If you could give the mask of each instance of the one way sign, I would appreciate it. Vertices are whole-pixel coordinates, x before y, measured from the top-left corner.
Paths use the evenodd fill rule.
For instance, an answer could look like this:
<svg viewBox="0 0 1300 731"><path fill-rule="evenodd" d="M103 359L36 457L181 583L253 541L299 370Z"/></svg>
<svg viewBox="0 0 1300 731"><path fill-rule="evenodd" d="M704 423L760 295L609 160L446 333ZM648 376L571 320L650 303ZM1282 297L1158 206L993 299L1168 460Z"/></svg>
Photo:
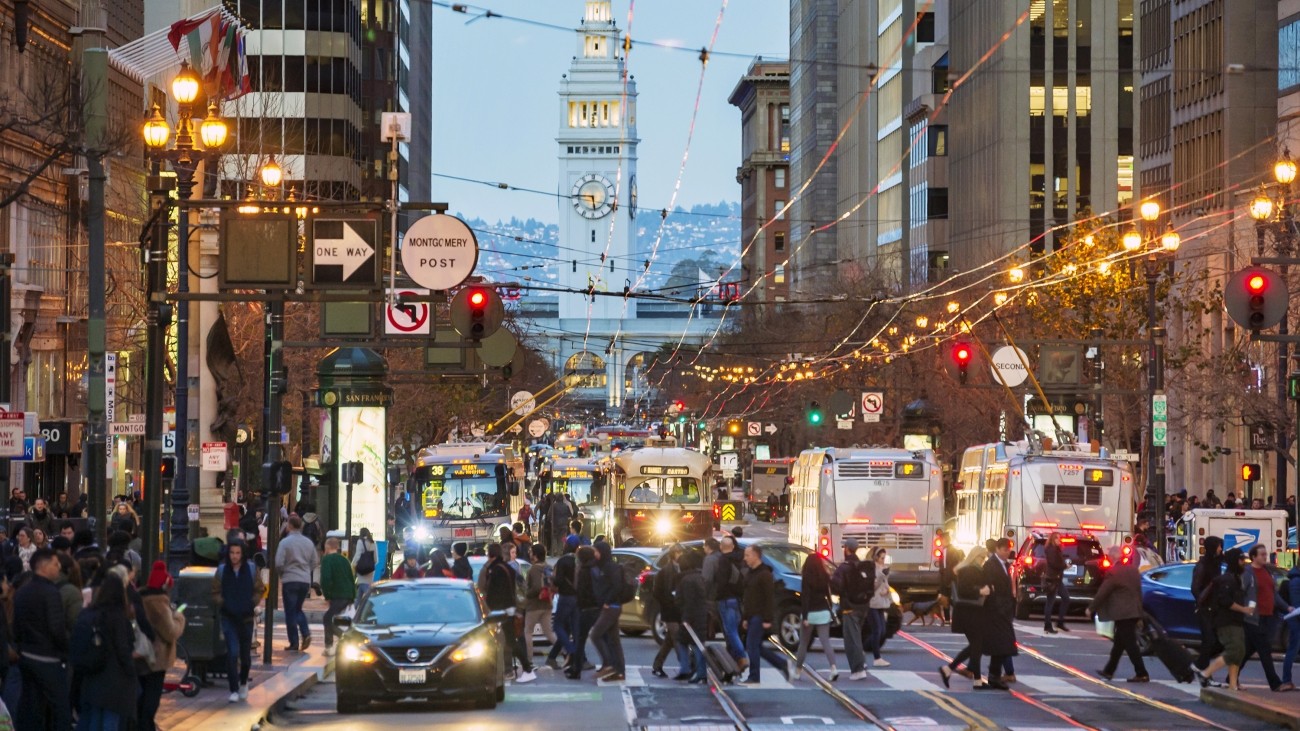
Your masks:
<svg viewBox="0 0 1300 731"><path fill-rule="evenodd" d="M376 259L376 252L379 247L377 222L373 219L318 219L312 221L311 262L311 284L318 286L352 285L374 287L378 285L379 268Z"/></svg>

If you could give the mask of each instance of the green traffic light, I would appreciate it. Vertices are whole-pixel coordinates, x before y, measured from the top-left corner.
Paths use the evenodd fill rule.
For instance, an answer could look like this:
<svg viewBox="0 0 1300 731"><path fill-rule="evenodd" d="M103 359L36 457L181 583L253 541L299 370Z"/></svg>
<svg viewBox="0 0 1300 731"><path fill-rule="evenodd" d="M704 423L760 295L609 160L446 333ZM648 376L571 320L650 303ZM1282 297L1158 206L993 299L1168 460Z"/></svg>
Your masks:
<svg viewBox="0 0 1300 731"><path fill-rule="evenodd" d="M820 424L822 420L822 416L820 412L815 411L810 413L808 417L810 422L815 425Z"/></svg>
<svg viewBox="0 0 1300 731"><path fill-rule="evenodd" d="M685 415L680 415L677 421L682 424L686 423L687 419Z"/></svg>

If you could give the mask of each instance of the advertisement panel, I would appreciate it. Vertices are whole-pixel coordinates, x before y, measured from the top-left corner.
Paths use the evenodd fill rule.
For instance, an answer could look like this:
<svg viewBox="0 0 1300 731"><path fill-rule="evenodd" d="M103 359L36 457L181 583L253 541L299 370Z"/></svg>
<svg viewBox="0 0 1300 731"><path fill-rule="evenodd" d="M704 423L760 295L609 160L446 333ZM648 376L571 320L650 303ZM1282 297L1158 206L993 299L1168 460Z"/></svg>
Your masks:
<svg viewBox="0 0 1300 731"><path fill-rule="evenodd" d="M380 405L337 408L338 428L338 443L335 450L338 473L336 499L340 509L340 524L345 521L347 505L347 487L342 478L341 464L356 460L362 463L364 481L355 485L352 498L352 531L355 536L362 527L369 528L376 541L383 541L385 537L387 504L385 482L386 429L385 425L386 409Z"/></svg>

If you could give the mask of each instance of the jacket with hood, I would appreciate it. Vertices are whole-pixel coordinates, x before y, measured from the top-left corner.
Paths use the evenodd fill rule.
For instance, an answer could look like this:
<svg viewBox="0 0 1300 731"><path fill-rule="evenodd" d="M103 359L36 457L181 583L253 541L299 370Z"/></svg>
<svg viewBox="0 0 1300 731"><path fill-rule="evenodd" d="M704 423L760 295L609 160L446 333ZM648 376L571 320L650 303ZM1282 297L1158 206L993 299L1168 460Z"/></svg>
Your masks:
<svg viewBox="0 0 1300 731"><path fill-rule="evenodd" d="M502 560L492 560L482 569L486 577L485 601L490 610L516 610L515 582L513 572L507 563Z"/></svg>
<svg viewBox="0 0 1300 731"><path fill-rule="evenodd" d="M162 672L171 668L177 657L177 642L185 627L185 616L172 608L170 597L163 589L145 589L141 593L141 601L149 622L154 632L153 645L156 658L149 668L151 672Z"/></svg>
<svg viewBox="0 0 1300 731"><path fill-rule="evenodd" d="M302 515L303 524L302 535L312 541L313 545L319 550L323 544L324 536L325 532L319 519L319 515L314 512L307 512Z"/></svg>
<svg viewBox="0 0 1300 731"><path fill-rule="evenodd" d="M579 560L576 585L577 606L579 610L600 608L601 603L595 591L593 573L592 569L596 564L595 560L585 561Z"/></svg>
<svg viewBox="0 0 1300 731"><path fill-rule="evenodd" d="M624 579L622 567L613 559L610 545L604 541L597 541L594 546L601 558L588 570L592 577L593 592L599 605L603 607L621 606L620 595L622 590Z"/></svg>
<svg viewBox="0 0 1300 731"><path fill-rule="evenodd" d="M742 605L742 617L747 619L755 616L760 617L764 623L776 623L775 584L771 568L764 563L760 563L759 566L750 569L744 585Z"/></svg>
<svg viewBox="0 0 1300 731"><path fill-rule="evenodd" d="M706 631L708 618L707 587L700 569L690 569L682 573L677 583L677 598L680 609L680 621L688 624L699 633Z"/></svg>

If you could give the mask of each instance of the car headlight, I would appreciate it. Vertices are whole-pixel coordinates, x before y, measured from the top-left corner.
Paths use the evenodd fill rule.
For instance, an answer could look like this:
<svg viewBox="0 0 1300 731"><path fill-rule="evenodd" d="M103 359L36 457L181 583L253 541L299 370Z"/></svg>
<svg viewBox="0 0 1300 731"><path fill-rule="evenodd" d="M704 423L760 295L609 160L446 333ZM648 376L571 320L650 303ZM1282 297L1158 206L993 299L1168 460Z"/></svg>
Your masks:
<svg viewBox="0 0 1300 731"><path fill-rule="evenodd" d="M655 525L655 529L658 534L663 535L670 534L673 530L673 526L672 521L666 518L659 518Z"/></svg>
<svg viewBox="0 0 1300 731"><path fill-rule="evenodd" d="M430 538L430 534L427 528L423 526L417 526L412 533L412 539L417 542L424 542Z"/></svg>
<svg viewBox="0 0 1300 731"><path fill-rule="evenodd" d="M592 512L594 519L601 519L604 517L604 513L603 509L597 509Z"/></svg>
<svg viewBox="0 0 1300 731"><path fill-rule="evenodd" d="M378 658L375 653L363 645L357 644L348 644L343 647L342 658L348 661L366 664L372 664L376 662Z"/></svg>
<svg viewBox="0 0 1300 731"><path fill-rule="evenodd" d="M466 660L479 658L484 656L487 651L486 643L480 640L475 640L461 646L451 653L451 660L458 663Z"/></svg>
<svg viewBox="0 0 1300 731"><path fill-rule="evenodd" d="M891 587L890 590L890 594L891 602L896 605L901 605L900 596L896 590Z"/></svg>

